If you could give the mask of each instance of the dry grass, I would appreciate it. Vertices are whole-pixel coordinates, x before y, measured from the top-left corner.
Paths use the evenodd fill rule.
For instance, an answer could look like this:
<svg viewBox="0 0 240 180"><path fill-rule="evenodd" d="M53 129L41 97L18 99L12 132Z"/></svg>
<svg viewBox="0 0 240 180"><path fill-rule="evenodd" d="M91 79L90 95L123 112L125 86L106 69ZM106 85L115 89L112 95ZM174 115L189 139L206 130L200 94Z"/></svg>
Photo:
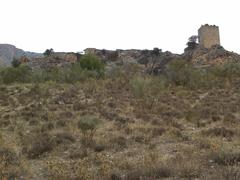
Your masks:
<svg viewBox="0 0 240 180"><path fill-rule="evenodd" d="M163 85L153 84L159 81L150 78L142 80L149 86L144 86L140 92L132 88L131 77L123 76L115 78L108 78L97 80L93 79L87 82L71 84L45 83L36 85L28 84L20 84L0 86L0 112L1 116L0 123L1 140L0 147L0 179L12 177L27 179L110 179L114 180L151 179L171 178L176 179L239 179L240 165L240 156L238 150L240 146L240 132L239 117L240 101L239 88L235 85L219 89L191 90L180 87L168 87L164 90ZM79 120L88 116L93 116L102 121L100 125L89 130L95 131L89 138L84 140L92 143L83 142L84 134L79 126Z"/></svg>

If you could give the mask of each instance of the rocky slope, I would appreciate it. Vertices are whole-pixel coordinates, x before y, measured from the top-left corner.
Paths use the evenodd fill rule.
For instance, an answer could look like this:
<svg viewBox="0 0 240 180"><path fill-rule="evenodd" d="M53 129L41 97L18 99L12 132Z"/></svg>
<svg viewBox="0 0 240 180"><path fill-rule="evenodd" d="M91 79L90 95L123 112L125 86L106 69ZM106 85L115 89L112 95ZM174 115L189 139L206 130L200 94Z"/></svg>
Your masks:
<svg viewBox="0 0 240 180"><path fill-rule="evenodd" d="M187 49L182 56L184 59L188 59L192 62L197 65L210 65L208 66L216 65L220 65L225 63L229 63L240 62L240 55L236 53L229 51L225 49L221 46L219 44L208 49L204 48L200 46L196 46L196 48L192 49Z"/></svg>
<svg viewBox="0 0 240 180"><path fill-rule="evenodd" d="M162 72L167 63L173 60L185 59L190 61L197 66L209 66L223 64L226 62L240 62L240 55L236 53L226 50L221 46L214 46L208 49L202 47L197 44L194 48L186 48L184 54L175 54L168 51L164 52L161 49L155 48L152 50L143 50L133 49L123 50L119 49L115 50L109 50L101 49L89 48L85 50L85 54L91 54L96 56L100 59L107 65L107 69L112 69L116 66L128 64L136 64L142 66L146 72L151 73L158 74ZM81 59L81 54L76 53L60 52L54 52L51 56L47 57L43 57L43 55L39 53L27 52L17 48L15 46L6 44L0 44L0 66L6 66L10 65L12 60L16 58L30 67L34 69L53 67L55 66L59 67L63 67L67 65L71 64Z"/></svg>
<svg viewBox="0 0 240 180"><path fill-rule="evenodd" d="M236 53L227 50L222 47L223 46L217 45L210 48L204 48L197 44L192 48L186 48L184 54L175 54L168 51L164 52L157 48L155 48L152 50L118 50L114 51L104 50L100 50L92 48L86 49L85 52L87 54L91 54L95 55L104 61L108 66L112 66L122 64L138 64L144 65L145 71L151 74L157 74L162 73L168 63L173 60L187 60L192 63L197 67L204 67L220 65L227 63L233 63L240 62L240 55Z"/></svg>
<svg viewBox="0 0 240 180"><path fill-rule="evenodd" d="M172 53L168 51L164 52L161 49L155 48L152 50L145 49L145 50L134 49L122 50L111 51L109 50L102 50L91 48L89 48L85 50L85 54L92 54L98 57L106 63L108 68L110 69L115 66L129 64L134 64L141 65L144 67L144 71L151 74L156 74L160 73L167 63L173 60L181 59L182 55Z"/></svg>
<svg viewBox="0 0 240 180"><path fill-rule="evenodd" d="M1 135L0 158L0 179L11 179L14 174L15 179L31 179L35 180L48 179L77 179L132 180L143 179L147 180L164 179L172 180L183 179L240 179L240 107L239 80L223 88L200 89L194 90L178 87L173 87L156 91L152 86L144 86L143 96L136 96L138 93L131 84L134 79L127 75L96 80L90 79L84 82L72 84L57 83L4 85L0 85L0 131ZM81 118L92 115L102 121L96 130L90 145L86 144L81 129L78 129L78 123ZM156 87L160 88L160 83L156 83ZM150 80L144 78L146 82Z"/></svg>
<svg viewBox="0 0 240 180"><path fill-rule="evenodd" d="M42 55L43 54L37 53L24 51L24 50L16 48L15 46L8 44L0 44L0 66L7 66L11 65L11 61L15 58L19 58L24 56L30 59L35 58L41 57Z"/></svg>

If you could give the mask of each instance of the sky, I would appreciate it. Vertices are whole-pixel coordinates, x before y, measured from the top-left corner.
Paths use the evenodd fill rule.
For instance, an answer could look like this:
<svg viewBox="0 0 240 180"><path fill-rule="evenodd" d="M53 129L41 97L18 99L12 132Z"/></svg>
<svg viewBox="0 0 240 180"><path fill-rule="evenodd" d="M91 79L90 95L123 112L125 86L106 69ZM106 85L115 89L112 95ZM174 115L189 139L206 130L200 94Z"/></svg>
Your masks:
<svg viewBox="0 0 240 180"><path fill-rule="evenodd" d="M220 29L220 33L221 45L228 50L240 53L240 23L239 21L240 13L239 9L240 5L240 0L0 0L0 43L12 44L24 50L36 52L43 52L48 48L52 48L56 51L75 52L80 52L89 47L104 49L152 49L156 46L164 51L170 51L176 53L182 53L186 45L188 38L192 35L196 35L200 26L204 24L217 25Z"/></svg>

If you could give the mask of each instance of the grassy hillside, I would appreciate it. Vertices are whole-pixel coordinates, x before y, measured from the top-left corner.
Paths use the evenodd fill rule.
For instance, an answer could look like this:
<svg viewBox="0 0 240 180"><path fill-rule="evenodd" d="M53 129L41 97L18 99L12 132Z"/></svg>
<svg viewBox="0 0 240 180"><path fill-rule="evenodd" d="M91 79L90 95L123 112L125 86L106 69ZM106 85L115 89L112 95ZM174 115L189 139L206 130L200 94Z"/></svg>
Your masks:
<svg viewBox="0 0 240 180"><path fill-rule="evenodd" d="M240 81L240 64L232 64L206 69L195 69L189 64L185 62L174 62L169 64L165 72L159 76L150 76L131 66L117 69L105 75L99 70L74 66L75 70L48 71L48 77L45 71L37 75L29 70L12 69L1 69L0 102L0 179L110 179L114 180L155 179L240 179ZM26 78L18 78L24 74Z"/></svg>

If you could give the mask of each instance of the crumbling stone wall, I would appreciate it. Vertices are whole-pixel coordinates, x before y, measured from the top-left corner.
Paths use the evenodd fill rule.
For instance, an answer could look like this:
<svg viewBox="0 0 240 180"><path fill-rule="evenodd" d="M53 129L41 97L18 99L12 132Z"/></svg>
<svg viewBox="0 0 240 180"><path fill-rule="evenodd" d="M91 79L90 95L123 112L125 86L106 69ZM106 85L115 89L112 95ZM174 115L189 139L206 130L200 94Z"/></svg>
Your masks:
<svg viewBox="0 0 240 180"><path fill-rule="evenodd" d="M65 67L77 62L78 60L79 62L80 58L81 55L77 53L71 53L59 52L55 52L50 55L50 56L38 58L32 58L31 60L24 58L24 57L20 59L20 62L27 65L32 69L46 69L54 67Z"/></svg>
<svg viewBox="0 0 240 180"><path fill-rule="evenodd" d="M204 47L205 48L210 48L215 45L220 45L220 38L219 31L219 27L214 25L213 26L211 25L206 24L206 25L201 26L199 30L198 29L199 42L200 46Z"/></svg>

